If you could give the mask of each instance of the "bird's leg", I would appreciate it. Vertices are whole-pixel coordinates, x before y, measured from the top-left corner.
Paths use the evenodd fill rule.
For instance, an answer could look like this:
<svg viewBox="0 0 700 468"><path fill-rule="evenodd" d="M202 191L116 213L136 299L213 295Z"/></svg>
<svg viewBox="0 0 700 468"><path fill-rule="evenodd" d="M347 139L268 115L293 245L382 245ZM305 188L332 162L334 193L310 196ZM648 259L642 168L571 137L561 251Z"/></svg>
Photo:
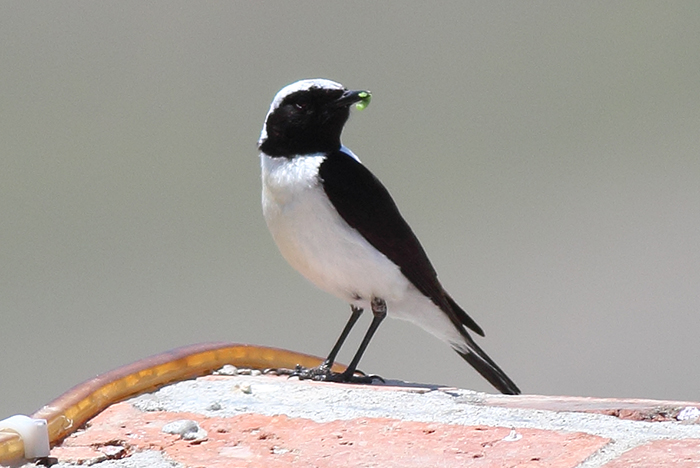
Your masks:
<svg viewBox="0 0 700 468"><path fill-rule="evenodd" d="M387 312L386 304L384 300L376 297L372 299L371 304L373 315L373 319L352 361L345 371L341 373L330 371L337 354L353 326L359 318L363 310L359 308L352 306L352 314L342 333L325 361L318 367L309 369L299 366L289 375L291 377L295 376L302 380L308 379L320 381L364 383L371 383L375 379L383 381L381 377L373 375L356 375L357 369L360 360L370 341L380 324L386 316Z"/></svg>
<svg viewBox="0 0 700 468"><path fill-rule="evenodd" d="M348 335L363 312L364 309L351 305L351 315L342 332L334 346L325 361L319 367L330 369L334 363L337 355Z"/></svg>
<svg viewBox="0 0 700 468"><path fill-rule="evenodd" d="M362 383L366 382L371 383L373 378L382 378L375 376L354 376L357 366L372 337L387 314L387 308L386 303L382 298L372 297L371 306L373 314L373 319L356 353L347 369L340 375L340 381L347 382L351 382L358 381Z"/></svg>

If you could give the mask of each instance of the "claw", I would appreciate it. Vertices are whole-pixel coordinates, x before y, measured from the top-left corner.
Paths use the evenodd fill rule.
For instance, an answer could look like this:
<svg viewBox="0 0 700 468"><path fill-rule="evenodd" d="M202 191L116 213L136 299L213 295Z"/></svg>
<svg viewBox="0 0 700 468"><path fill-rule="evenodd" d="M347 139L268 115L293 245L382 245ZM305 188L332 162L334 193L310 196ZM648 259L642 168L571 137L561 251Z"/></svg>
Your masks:
<svg viewBox="0 0 700 468"><path fill-rule="evenodd" d="M372 383L372 380L376 379L382 383L386 383L385 378L384 380L381 376L374 374L373 374L365 376L367 377L371 380L370 383Z"/></svg>
<svg viewBox="0 0 700 468"><path fill-rule="evenodd" d="M361 371L357 371L351 375L344 372L332 372L328 366L320 366L313 368L305 368L298 365L292 372L288 374L290 378L295 376L301 380L307 380L331 382L346 383L352 383L371 384L375 379L384 382L384 379L376 375L368 375Z"/></svg>
<svg viewBox="0 0 700 468"><path fill-rule="evenodd" d="M373 374L369 375L360 370L356 370L354 374L348 375L344 372L334 372L330 370L330 367L322 365L312 368L306 368L300 365L296 365L295 369L283 368L269 368L262 370L262 374L270 374L282 376L285 375L289 378L297 377L300 380L306 380L345 383L370 384L376 380L385 383L385 381L381 376Z"/></svg>

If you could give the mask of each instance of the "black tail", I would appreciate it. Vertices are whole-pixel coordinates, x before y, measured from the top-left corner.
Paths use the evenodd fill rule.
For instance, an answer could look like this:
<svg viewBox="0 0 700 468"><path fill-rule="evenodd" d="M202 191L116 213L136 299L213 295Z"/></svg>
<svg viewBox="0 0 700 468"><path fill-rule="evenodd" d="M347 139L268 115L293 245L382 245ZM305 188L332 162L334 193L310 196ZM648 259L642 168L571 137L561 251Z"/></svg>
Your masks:
<svg viewBox="0 0 700 468"><path fill-rule="evenodd" d="M499 391L504 394L513 395L517 395L521 393L519 388L481 348L476 345L471 338L466 338L467 343L463 350L453 346L454 350L461 356L490 383Z"/></svg>
<svg viewBox="0 0 700 468"><path fill-rule="evenodd" d="M453 349L498 390L503 394L516 395L522 393L517 386L500 368L473 340L465 328L470 329L479 335L484 336L484 332L448 294L444 291L444 296L449 306L449 311L441 307L448 315L457 329L464 339L464 343L452 344Z"/></svg>

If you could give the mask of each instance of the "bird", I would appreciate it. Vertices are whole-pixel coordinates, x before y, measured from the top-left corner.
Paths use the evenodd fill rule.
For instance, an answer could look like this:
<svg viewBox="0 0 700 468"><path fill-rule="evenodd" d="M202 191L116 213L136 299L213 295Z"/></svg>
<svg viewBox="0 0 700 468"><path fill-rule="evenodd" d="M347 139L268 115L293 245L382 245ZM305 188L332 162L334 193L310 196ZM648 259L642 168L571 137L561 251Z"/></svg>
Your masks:
<svg viewBox="0 0 700 468"><path fill-rule="evenodd" d="M318 367L310 369L298 367L292 374L304 379L339 382L368 383L378 376L367 376L356 368L375 332L386 316L410 321L445 342L500 392L513 395L521 393L519 388L476 343L468 330L484 337L483 329L445 292L426 253L386 188L348 147L341 144L341 135L354 103L360 110L369 104L371 93L366 90L349 90L341 84L327 79L317 78L297 81L282 88L275 96L269 108L258 143L262 174L262 211L269 230L281 254L291 266L317 287L349 303L351 310L350 318L328 356ZM352 361L343 372L332 372L331 368L346 338L365 309L372 310L372 321Z"/></svg>

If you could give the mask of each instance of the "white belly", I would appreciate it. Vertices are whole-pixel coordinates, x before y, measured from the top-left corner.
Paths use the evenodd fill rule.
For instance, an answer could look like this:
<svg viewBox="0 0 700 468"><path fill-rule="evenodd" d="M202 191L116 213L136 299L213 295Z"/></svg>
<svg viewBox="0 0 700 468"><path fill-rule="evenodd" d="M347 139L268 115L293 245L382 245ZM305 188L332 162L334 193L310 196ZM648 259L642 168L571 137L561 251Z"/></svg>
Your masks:
<svg viewBox="0 0 700 468"><path fill-rule="evenodd" d="M367 306L372 297L380 297L387 302L401 300L410 284L397 266L374 248L354 229L341 218L328 200L316 175L318 166L323 160L323 156L306 156L290 160L263 156L263 211L268 227L284 258L298 271L318 287L357 306Z"/></svg>

